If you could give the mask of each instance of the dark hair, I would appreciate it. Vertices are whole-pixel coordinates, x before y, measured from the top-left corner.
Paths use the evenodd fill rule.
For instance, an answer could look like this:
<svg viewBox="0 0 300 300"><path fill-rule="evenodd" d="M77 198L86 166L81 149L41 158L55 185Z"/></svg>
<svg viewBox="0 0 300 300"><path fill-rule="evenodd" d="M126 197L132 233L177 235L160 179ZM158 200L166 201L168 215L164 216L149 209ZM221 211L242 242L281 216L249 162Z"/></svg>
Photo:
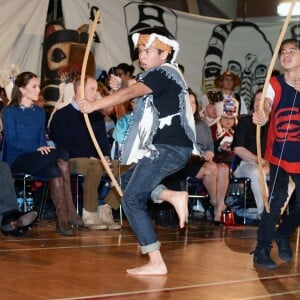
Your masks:
<svg viewBox="0 0 300 300"><path fill-rule="evenodd" d="M194 114L194 118L196 122L200 120L201 120L201 118L199 110L199 105L197 97L194 91L189 87L188 90L189 95L193 95L195 99L195 101L196 109Z"/></svg>
<svg viewBox="0 0 300 300"><path fill-rule="evenodd" d="M254 104L256 95L263 92L263 88L258 88L253 95L250 107L250 110L253 111L254 109Z"/></svg>
<svg viewBox="0 0 300 300"><path fill-rule="evenodd" d="M139 31L140 34L147 34L152 35L150 34L154 33L167 37L168 39L175 40L175 37L164 27L154 26L152 27L146 28ZM166 61L166 62L170 62L172 59L175 51L173 49L168 55ZM163 51L158 49L160 54Z"/></svg>
<svg viewBox="0 0 300 300"><path fill-rule="evenodd" d="M183 75L185 71L185 68L182 64L178 64L178 66L180 70L182 73Z"/></svg>
<svg viewBox="0 0 300 300"><path fill-rule="evenodd" d="M4 96L7 97L6 91L4 87L0 87L0 96L2 92Z"/></svg>
<svg viewBox="0 0 300 300"><path fill-rule="evenodd" d="M285 44L291 43L295 44L295 45L299 50L300 48L300 41L298 39L292 38L287 38L289 39L285 39L281 44L279 51L279 55L281 54L282 48Z"/></svg>
<svg viewBox="0 0 300 300"><path fill-rule="evenodd" d="M122 69L120 70L124 71L125 74L128 74L129 72L130 77L131 75L132 77L135 70L135 67L132 65L130 65L126 63L121 63L114 68L116 69Z"/></svg>
<svg viewBox="0 0 300 300"><path fill-rule="evenodd" d="M110 67L109 71L108 69L107 75L110 75L115 73L115 71L116 67Z"/></svg>
<svg viewBox="0 0 300 300"><path fill-rule="evenodd" d="M152 35L150 34L155 33L166 37L173 40L176 38L164 27L155 26L151 27L145 28L139 31L138 32L138 33L143 34L147 34Z"/></svg>
<svg viewBox="0 0 300 300"><path fill-rule="evenodd" d="M23 72L18 75L15 80L11 95L11 101L9 105L14 106L15 106L19 105L22 98L22 94L20 90L21 87L25 87L29 82L32 78L37 78L37 75L31 72L27 71L25 72Z"/></svg>
<svg viewBox="0 0 300 300"><path fill-rule="evenodd" d="M220 91L209 91L205 94L207 95L208 101L210 104L214 104L218 102L222 102L224 98L223 95L224 94Z"/></svg>

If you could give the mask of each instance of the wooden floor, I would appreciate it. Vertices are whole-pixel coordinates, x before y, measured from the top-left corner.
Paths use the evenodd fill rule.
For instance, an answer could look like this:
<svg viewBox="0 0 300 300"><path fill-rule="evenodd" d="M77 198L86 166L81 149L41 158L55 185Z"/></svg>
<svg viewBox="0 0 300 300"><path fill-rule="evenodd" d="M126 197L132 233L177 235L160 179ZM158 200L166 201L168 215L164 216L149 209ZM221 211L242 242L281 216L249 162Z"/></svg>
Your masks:
<svg viewBox="0 0 300 300"><path fill-rule="evenodd" d="M184 230L156 227L162 246L162 252L169 269L168 276L156 276L140 277L126 275L126 269L146 263L146 257L141 255L136 240L126 223L121 231L93 231L82 228L78 229L75 237L62 237L54 232L54 222L44 221L35 226L26 238L0 237L0 268L1 272L0 291L1 299L141 299L206 299L300 299L299 229L293 238L292 245L294 252L294 260L290 263L282 263L277 256L277 247L274 246L272 254L279 266L277 270L269 271L254 269L252 262L252 257L249 253L255 244L256 226L214 227L209 222L196 219Z"/></svg>

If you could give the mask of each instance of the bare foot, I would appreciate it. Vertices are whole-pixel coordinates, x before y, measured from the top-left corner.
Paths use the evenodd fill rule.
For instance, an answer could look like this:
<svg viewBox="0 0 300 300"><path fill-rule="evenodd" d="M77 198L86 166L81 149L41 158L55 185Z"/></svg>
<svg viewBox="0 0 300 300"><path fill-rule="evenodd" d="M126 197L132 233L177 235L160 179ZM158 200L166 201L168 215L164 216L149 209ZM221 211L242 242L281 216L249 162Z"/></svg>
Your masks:
<svg viewBox="0 0 300 300"><path fill-rule="evenodd" d="M164 275L168 274L166 265L163 263L158 265L156 264L151 264L149 261L149 263L139 267L128 269L127 268L127 273L133 275Z"/></svg>
<svg viewBox="0 0 300 300"><path fill-rule="evenodd" d="M188 193L185 191L174 191L168 190L169 192L168 199L167 197L166 201L173 205L175 209L179 219L179 224L180 228L183 228L188 218Z"/></svg>

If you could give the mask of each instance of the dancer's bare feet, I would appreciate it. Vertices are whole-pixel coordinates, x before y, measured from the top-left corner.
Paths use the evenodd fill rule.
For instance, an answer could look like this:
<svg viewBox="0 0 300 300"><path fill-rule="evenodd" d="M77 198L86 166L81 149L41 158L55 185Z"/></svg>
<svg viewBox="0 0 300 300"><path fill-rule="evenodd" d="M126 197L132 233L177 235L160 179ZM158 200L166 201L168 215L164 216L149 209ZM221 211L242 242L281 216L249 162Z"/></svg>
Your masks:
<svg viewBox="0 0 300 300"><path fill-rule="evenodd" d="M188 218L188 193L185 191L175 191L166 189L162 191L159 195L159 199L169 202L175 209L179 219L179 224L180 228L183 228Z"/></svg>
<svg viewBox="0 0 300 300"><path fill-rule="evenodd" d="M134 268L128 269L127 268L127 272L128 274L137 275L165 275L167 274L167 270L166 266L155 266L149 263L142 266Z"/></svg>
<svg viewBox="0 0 300 300"><path fill-rule="evenodd" d="M155 251L148 253L149 257L149 262L146 264L139 267L128 269L127 268L127 272L128 274L137 275L165 275L168 273L167 268L159 250L155 250Z"/></svg>

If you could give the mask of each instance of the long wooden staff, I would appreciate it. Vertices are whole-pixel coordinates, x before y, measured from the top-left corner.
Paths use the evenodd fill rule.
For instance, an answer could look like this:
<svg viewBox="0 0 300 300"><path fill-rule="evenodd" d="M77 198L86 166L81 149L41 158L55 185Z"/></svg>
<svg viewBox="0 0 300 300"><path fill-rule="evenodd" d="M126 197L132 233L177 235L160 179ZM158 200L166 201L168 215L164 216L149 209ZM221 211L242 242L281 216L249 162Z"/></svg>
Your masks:
<svg viewBox="0 0 300 300"><path fill-rule="evenodd" d="M286 18L282 28L275 48L273 54L268 70L263 89L259 106L259 110L262 111L264 107L264 101L267 89L271 76L277 57L278 53L289 23L297 0L293 0L293 1L290 7L289 12ZM256 135L257 153L258 165L260 181L263 200L266 212L270 213L270 210L267 193L265 184L265 180L263 168L262 164L261 143L260 134L261 136L261 126L257 125Z"/></svg>
<svg viewBox="0 0 300 300"><path fill-rule="evenodd" d="M110 167L107 162L101 150L94 133L87 113L84 113L84 117L85 121L87 127L91 138L99 156L104 167L106 171L114 185L117 191L122 198L123 194L123 193L117 181L112 172ZM92 26L85 52L81 71L80 92L81 98L84 99L84 82L87 64L89 54L93 38L99 18L100 18L100 12L99 9L96 13Z"/></svg>

